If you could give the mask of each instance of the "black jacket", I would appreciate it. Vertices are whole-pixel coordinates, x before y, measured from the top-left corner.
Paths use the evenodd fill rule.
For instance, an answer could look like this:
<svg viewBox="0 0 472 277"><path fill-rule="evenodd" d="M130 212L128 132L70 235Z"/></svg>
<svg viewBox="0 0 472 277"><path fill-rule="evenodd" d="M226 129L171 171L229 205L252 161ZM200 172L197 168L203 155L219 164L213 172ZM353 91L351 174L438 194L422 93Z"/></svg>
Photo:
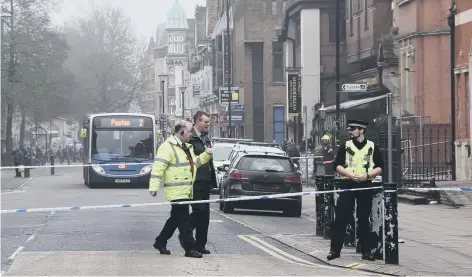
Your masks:
<svg viewBox="0 0 472 277"><path fill-rule="evenodd" d="M197 173L196 180L194 184L194 188L199 189L206 189L217 188L216 175L214 170L213 159L211 159L208 163L198 168ZM192 135L190 139L189 143L193 145L193 147L196 157L205 151L205 146L211 148L211 142L208 136L204 136L205 143L199 138L194 129L192 129Z"/></svg>

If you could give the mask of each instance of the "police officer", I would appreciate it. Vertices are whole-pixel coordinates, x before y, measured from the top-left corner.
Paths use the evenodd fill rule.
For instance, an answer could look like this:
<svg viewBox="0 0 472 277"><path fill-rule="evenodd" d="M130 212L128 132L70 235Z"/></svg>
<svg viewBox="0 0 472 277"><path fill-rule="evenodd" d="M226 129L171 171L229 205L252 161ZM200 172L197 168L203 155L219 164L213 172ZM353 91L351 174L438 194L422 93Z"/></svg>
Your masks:
<svg viewBox="0 0 472 277"><path fill-rule="evenodd" d="M384 167L383 159L379 147L369 140L365 138L366 130L368 123L360 120L348 120L348 127L351 140L346 141L346 143L340 147L334 163L335 170L339 173L341 180L341 188L359 188L372 186L372 180L377 176L381 174ZM361 190L363 191L342 192L340 193L335 212L335 220L331 236L331 248L327 259L331 260L339 257L344 241L347 220L352 213L354 208L354 200L357 200L357 211L356 211L359 227L359 241L361 245L362 253L362 259L367 260L374 261L375 258L370 251L373 247L370 234L370 215L372 210L373 190Z"/></svg>
<svg viewBox="0 0 472 277"><path fill-rule="evenodd" d="M210 251L206 248L210 218L210 207L209 203L199 203L197 204L192 204L192 212L191 217L192 227L195 231L196 247L199 252L203 254L210 254ZM211 148L211 143L208 135L210 124L210 115L203 111L197 111L194 116L194 126L192 130L192 135L189 142L192 145L196 155L198 155L205 151L206 147ZM210 190L217 187L216 176L212 158L208 163L200 167L197 171L196 181L194 183L194 200L208 200L210 197Z"/></svg>
<svg viewBox="0 0 472 277"><path fill-rule="evenodd" d="M158 149L153 165L149 187L150 194L155 198L162 182L165 192L165 200L171 202L184 201L193 200L193 183L196 177L197 168L208 162L212 156L212 151L209 147L200 155L197 157L194 152L192 145L187 143L191 135L192 125L190 122L182 120L177 123L174 130L175 134L167 139ZM172 254L166 247L167 242L178 227L186 257L202 258L202 254L196 250L195 241L191 229L191 225L189 211L189 205L171 205L171 214L158 237L157 236L153 246L162 254Z"/></svg>

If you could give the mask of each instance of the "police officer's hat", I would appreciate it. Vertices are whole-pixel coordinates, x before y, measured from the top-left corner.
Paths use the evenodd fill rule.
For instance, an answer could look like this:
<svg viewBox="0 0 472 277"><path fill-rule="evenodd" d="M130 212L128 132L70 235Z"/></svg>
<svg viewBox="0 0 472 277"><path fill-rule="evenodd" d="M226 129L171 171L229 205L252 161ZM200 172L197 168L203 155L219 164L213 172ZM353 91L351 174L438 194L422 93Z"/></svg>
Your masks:
<svg viewBox="0 0 472 277"><path fill-rule="evenodd" d="M366 129L368 124L368 122L360 120L348 120L348 125L347 129L349 130L357 128L361 128Z"/></svg>

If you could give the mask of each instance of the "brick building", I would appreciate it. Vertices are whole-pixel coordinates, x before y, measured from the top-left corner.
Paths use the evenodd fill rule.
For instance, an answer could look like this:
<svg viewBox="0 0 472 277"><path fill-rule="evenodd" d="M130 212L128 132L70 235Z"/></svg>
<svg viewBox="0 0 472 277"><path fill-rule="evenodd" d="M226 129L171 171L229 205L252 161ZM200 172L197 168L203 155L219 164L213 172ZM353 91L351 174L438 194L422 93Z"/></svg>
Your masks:
<svg viewBox="0 0 472 277"><path fill-rule="evenodd" d="M400 50L399 65L400 82L399 87L401 103L399 103L402 115L412 115L425 117L423 122L435 124L445 124L450 123L450 109L445 107L450 107L450 32L447 19L451 2L450 0L421 1L405 1L395 0L393 5L394 11L394 27L398 28L397 42Z"/></svg>
<svg viewBox="0 0 472 277"><path fill-rule="evenodd" d="M154 53L156 46L155 42L152 36L149 43L145 52L144 51L143 57L140 62L140 67L141 75L140 73L141 83L141 92L138 97L138 101L142 112L144 113L156 115L156 100L157 95L155 75L155 70Z"/></svg>
<svg viewBox="0 0 472 277"><path fill-rule="evenodd" d="M221 0L216 3L216 12L219 17L212 34L213 64L213 84L216 95L219 89L227 87L227 81L231 81L231 86L239 88L239 105L243 104L244 116L244 128L240 125L233 126L233 134L250 138L258 141L275 140L282 142L284 135L285 109L286 98L285 100L283 49L283 44L277 41L276 27L281 25L283 10L283 0L270 1L264 0L247 0L229 1L231 6L229 19L230 23L230 45L232 76L225 76L224 72L227 65L225 58L225 43L226 25L225 6L226 0ZM208 13L212 10L207 6Z"/></svg>
<svg viewBox="0 0 472 277"><path fill-rule="evenodd" d="M471 152L472 132L472 110L471 103L472 97L471 78L470 71L472 67L472 1L466 0L456 0L457 15L455 17L455 64L456 108L456 152L457 180L472 180L472 157Z"/></svg>
<svg viewBox="0 0 472 277"><path fill-rule="evenodd" d="M335 15L336 1L314 0L308 1L293 0L284 2L284 17L279 39L285 43L285 66L293 68L301 68L302 81L301 96L301 106L307 106L308 133L315 126L311 124L315 116L315 104L322 102L327 106L335 103L336 86L335 81L335 58L336 26ZM289 115L287 110L286 132L287 138L292 139L297 143L304 134L304 125L293 115ZM341 51L341 73L346 75L347 69L344 51ZM345 29L341 25L340 36L344 42ZM286 91L285 97L288 97L288 91ZM341 12L341 19L344 13ZM345 3L341 3L342 8Z"/></svg>

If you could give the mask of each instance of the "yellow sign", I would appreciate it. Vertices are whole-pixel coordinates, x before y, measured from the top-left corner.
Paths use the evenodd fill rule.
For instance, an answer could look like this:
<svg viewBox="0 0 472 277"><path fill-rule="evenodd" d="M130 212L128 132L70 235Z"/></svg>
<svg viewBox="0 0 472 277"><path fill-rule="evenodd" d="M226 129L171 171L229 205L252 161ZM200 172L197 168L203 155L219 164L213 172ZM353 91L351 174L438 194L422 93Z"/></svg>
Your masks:
<svg viewBox="0 0 472 277"><path fill-rule="evenodd" d="M82 128L81 131L80 136L81 138L85 138L87 135L87 129L86 128Z"/></svg>
<svg viewBox="0 0 472 277"><path fill-rule="evenodd" d="M118 120L112 119L111 122L111 126L114 127L129 127L131 126L131 122L128 120ZM140 126L141 128L141 123Z"/></svg>
<svg viewBox="0 0 472 277"><path fill-rule="evenodd" d="M232 93L232 101L239 101L239 93Z"/></svg>

